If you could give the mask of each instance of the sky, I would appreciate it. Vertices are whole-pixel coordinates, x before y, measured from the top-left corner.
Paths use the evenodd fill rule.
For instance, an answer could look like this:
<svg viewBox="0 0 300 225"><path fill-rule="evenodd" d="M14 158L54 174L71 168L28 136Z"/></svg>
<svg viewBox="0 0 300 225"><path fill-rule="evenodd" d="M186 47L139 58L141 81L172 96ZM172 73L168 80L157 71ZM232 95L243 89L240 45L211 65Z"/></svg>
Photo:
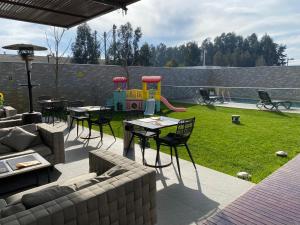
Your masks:
<svg viewBox="0 0 300 225"><path fill-rule="evenodd" d="M120 25L130 21L134 27L141 26L143 33L143 37L141 42L147 42L151 44L158 44L162 42L169 46L184 44L190 41L195 41L200 44L204 39L209 37L213 39L217 36L224 32L234 32L245 37L253 33L257 33L260 38L266 33L273 37L274 41L279 44L285 44L287 47L287 54L289 58L293 58L296 60L290 61L290 65L300 65L300 0L253 0L249 1L243 0L164 0L142 0L129 6L128 11L126 16L120 9L114 12L92 20L88 22L91 28L101 34L105 31L111 30L113 24ZM46 42L45 33L51 34L51 27L12 20L0 19L1 28L0 31L0 46L17 43L29 43L47 46ZM62 50L67 46L70 41L74 41L76 32L76 26L66 31L62 45ZM3 48L0 52L3 53Z"/></svg>

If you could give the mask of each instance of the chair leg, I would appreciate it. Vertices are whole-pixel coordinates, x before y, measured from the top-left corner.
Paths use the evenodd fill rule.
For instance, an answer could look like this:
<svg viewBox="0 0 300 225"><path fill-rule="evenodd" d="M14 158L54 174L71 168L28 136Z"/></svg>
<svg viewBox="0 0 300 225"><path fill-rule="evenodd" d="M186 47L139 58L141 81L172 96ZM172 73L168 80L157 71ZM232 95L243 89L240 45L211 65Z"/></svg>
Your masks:
<svg viewBox="0 0 300 225"><path fill-rule="evenodd" d="M98 125L100 126L100 130L101 142L103 139L103 128L102 124Z"/></svg>
<svg viewBox="0 0 300 225"><path fill-rule="evenodd" d="M144 166L145 164L145 154L146 142L146 138L142 138L141 142L142 142L141 148L142 152L142 160Z"/></svg>
<svg viewBox="0 0 300 225"><path fill-rule="evenodd" d="M113 136L116 141L116 138L114 132L110 123L110 121L108 124L112 133Z"/></svg>
<svg viewBox="0 0 300 225"><path fill-rule="evenodd" d="M178 171L181 178L181 174L179 160L177 148L174 146L174 147L176 158L178 169Z"/></svg>
<svg viewBox="0 0 300 225"><path fill-rule="evenodd" d="M171 157L171 161L173 164L173 150L172 146L170 146L170 151Z"/></svg>
<svg viewBox="0 0 300 225"><path fill-rule="evenodd" d="M77 120L77 137L79 134L79 120Z"/></svg>
<svg viewBox="0 0 300 225"><path fill-rule="evenodd" d="M69 129L69 134L71 130L73 125L74 119L73 117L71 120L71 121Z"/></svg>
<svg viewBox="0 0 300 225"><path fill-rule="evenodd" d="M157 165L159 160L160 146L160 145L157 141L157 152L156 156L155 165Z"/></svg>
<svg viewBox="0 0 300 225"><path fill-rule="evenodd" d="M192 155L188 146L186 142L185 146L187 150L193 164L195 169L196 169L195 163L193 159Z"/></svg>
<svg viewBox="0 0 300 225"><path fill-rule="evenodd" d="M131 144L134 138L134 135L132 135L131 139L130 139L128 147L126 149L126 156L128 154Z"/></svg>
<svg viewBox="0 0 300 225"><path fill-rule="evenodd" d="M84 130L84 120L80 121L82 122L82 130Z"/></svg>

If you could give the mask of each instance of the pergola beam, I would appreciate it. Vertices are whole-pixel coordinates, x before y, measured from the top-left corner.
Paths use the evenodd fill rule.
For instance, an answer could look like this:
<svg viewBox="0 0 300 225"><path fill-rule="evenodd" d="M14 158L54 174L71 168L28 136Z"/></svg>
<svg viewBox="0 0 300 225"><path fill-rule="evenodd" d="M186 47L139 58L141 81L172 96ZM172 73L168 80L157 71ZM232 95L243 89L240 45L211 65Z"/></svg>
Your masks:
<svg viewBox="0 0 300 225"><path fill-rule="evenodd" d="M0 0L0 3L4 3L12 5L20 6L22 7L34 9L50 12L59 14L64 15L73 16L71 17L76 17L84 19L88 19L89 18L85 16L72 13L58 10L51 9L43 7L31 5L22 3L9 0Z"/></svg>
<svg viewBox="0 0 300 225"><path fill-rule="evenodd" d="M101 3L101 4L109 6L116 8L120 8L124 10L127 10L126 5L114 0L92 0L95 2Z"/></svg>

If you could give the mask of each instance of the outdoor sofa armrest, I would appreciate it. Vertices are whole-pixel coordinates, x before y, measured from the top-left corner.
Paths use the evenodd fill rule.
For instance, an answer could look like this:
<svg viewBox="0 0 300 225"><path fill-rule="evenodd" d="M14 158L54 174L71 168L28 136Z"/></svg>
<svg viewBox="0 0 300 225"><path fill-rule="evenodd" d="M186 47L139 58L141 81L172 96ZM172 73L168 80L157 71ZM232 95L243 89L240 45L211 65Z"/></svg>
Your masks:
<svg viewBox="0 0 300 225"><path fill-rule="evenodd" d="M46 145L50 147L54 155L55 159L54 161L55 163L56 164L65 162L65 158L64 139L63 132L47 124L41 123L42 124L37 124L37 128L40 134L43 141Z"/></svg>
<svg viewBox="0 0 300 225"><path fill-rule="evenodd" d="M17 126L22 126L23 124L23 123L22 119L13 119L11 120L6 120L0 121L0 129L3 128L5 128Z"/></svg>

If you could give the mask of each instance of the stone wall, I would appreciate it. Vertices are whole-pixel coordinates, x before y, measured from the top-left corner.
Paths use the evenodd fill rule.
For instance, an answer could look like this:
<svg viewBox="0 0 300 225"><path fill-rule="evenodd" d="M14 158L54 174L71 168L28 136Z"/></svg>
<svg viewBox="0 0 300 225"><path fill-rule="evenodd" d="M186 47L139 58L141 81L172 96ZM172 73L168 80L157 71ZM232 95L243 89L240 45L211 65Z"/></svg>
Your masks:
<svg viewBox="0 0 300 225"><path fill-rule="evenodd" d="M291 67L265 67L243 68L230 68L214 69L212 74L209 79L209 84L213 86L238 87L245 87L240 89L229 89L231 96L235 97L257 99L257 94L256 90L260 88L300 88L300 66L293 66ZM268 90L271 96L278 99L287 100L300 101L300 90L288 90L281 89L277 90ZM247 89L247 87L257 87L257 89Z"/></svg>
<svg viewBox="0 0 300 225"><path fill-rule="evenodd" d="M67 64L60 67L59 86L58 91L59 95L64 97L69 100L84 100L86 104L95 105L104 104L106 100L112 97L113 86L112 77L119 76L126 74L123 68L118 66L83 65L73 64ZM28 104L28 92L26 87L19 86L19 84L26 84L26 73L24 63L7 63L0 63L0 92L4 92L6 103L15 107L20 112L26 111ZM163 83L174 85L181 83L187 85L194 85L195 83L203 85L207 85L210 71L206 70L199 71L199 70L186 69L164 68L140 67L131 67L129 71L130 73L130 84L131 88L141 88L141 76L148 75L159 75L163 77ZM35 104L38 96L47 95L54 96L55 92L54 75L54 69L52 64L33 63L32 70L32 82L40 85L34 88L33 95ZM167 90L163 90L163 94L167 95L166 97L174 95ZM175 93L178 99L182 97L182 93Z"/></svg>
<svg viewBox="0 0 300 225"><path fill-rule="evenodd" d="M176 68L131 67L129 70L130 74L130 86L133 88L141 88L141 76L148 75L159 75L163 77L162 85L184 86L215 86L238 87L294 88L300 88L300 67L272 67L238 68L206 69ZM113 86L112 79L115 76L120 76L126 74L122 67L114 66L85 65L68 64L61 66L60 70L59 87L58 91L60 96L62 96L69 100L84 100L86 104L104 104L106 100L112 97ZM26 111L28 106L28 97L27 88L19 86L19 84L26 84L26 75L24 63L8 62L2 62L0 65L0 92L4 92L6 103L17 108L19 112ZM55 90L53 64L34 63L32 71L32 82L40 85L33 90L35 103L37 96L46 95L54 96ZM198 88L172 88L167 86L163 86L162 94L169 99L181 99L194 97L195 93ZM300 91L285 90L277 91L279 90L271 91L273 97L300 101ZM256 90L242 89L230 89L231 96L246 98L256 98Z"/></svg>

